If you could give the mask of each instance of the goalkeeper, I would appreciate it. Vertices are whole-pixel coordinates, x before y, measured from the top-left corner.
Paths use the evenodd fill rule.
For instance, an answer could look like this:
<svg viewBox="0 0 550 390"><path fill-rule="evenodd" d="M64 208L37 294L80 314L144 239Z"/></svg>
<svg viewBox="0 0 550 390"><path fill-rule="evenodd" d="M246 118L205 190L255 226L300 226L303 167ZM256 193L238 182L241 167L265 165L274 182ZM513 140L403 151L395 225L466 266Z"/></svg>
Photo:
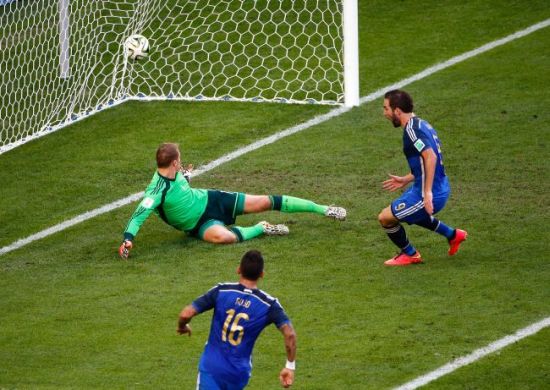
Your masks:
<svg viewBox="0 0 550 390"><path fill-rule="evenodd" d="M131 217L125 229L123 241L119 249L119 255L123 258L127 258L133 246L133 241L141 226L149 216L153 212L169 225L190 235L215 244L228 244L248 240L261 235L285 235L289 233L288 227L281 224L273 225L264 221L248 227L233 226L238 215L275 210L287 213L302 212L316 213L338 220L345 220L346 210L340 207L319 205L311 201L284 195L252 195L236 192L230 192L192 188L189 184L191 166L184 170L181 165L181 156L178 145L173 143L163 143L156 151L157 170L145 191L144 197Z"/></svg>

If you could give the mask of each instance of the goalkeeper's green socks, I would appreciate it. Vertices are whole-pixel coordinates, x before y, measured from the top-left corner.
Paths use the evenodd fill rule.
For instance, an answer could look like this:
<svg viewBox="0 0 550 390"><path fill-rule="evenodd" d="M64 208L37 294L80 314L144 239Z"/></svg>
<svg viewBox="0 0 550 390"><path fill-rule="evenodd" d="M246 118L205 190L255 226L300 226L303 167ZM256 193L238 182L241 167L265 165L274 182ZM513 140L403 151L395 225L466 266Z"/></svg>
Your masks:
<svg viewBox="0 0 550 390"><path fill-rule="evenodd" d="M273 210L277 210L286 213L309 212L324 215L329 206L319 205L312 201L295 197L284 195L280 196L274 195L270 197L272 201L272 205Z"/></svg>
<svg viewBox="0 0 550 390"><path fill-rule="evenodd" d="M252 239L261 235L265 232L262 224L258 222L258 224L248 227L233 226L229 229L236 234L239 241L240 242Z"/></svg>
<svg viewBox="0 0 550 390"><path fill-rule="evenodd" d="M311 213L320 214L324 215L328 208L328 206L323 206L309 200L305 199L297 198L293 196L283 195L270 195L273 210L277 210L286 213Z"/></svg>
<svg viewBox="0 0 550 390"><path fill-rule="evenodd" d="M272 205L272 209L287 213L306 212L318 214L337 220L342 221L346 219L347 213L346 209L342 207L331 205L332 206L320 205L309 200L294 197L285 195L280 196L276 195L271 195L270 197Z"/></svg>

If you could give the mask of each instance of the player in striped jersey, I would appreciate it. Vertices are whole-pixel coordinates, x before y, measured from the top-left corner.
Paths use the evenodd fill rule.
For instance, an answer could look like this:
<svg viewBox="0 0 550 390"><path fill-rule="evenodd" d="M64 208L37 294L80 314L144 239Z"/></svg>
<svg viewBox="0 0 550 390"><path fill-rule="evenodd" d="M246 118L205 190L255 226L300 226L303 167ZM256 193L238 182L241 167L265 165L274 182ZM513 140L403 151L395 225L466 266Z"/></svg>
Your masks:
<svg viewBox="0 0 550 390"><path fill-rule="evenodd" d="M199 363L199 374L197 380L197 390L242 390L247 384L251 375L252 365L252 350L257 339L265 327L273 323L282 333L286 350L287 363L279 373L280 384L286 388L293 384L294 377L296 350L296 335L290 320L277 299L272 297L257 287L258 280L263 277L264 259L259 251L251 250L244 255L237 271L240 276L239 283L221 283L215 286L182 310L179 317L177 332L181 335L185 334L192 335L189 323L193 317L208 310L214 309L209 336Z"/></svg>
<svg viewBox="0 0 550 390"><path fill-rule="evenodd" d="M196 189L189 185L189 172L182 169L180 151L177 144L166 143L157 148L156 159L158 168L145 192L144 197L127 224L118 254L123 258L127 258L135 237L141 226L152 212L156 214L170 226L211 243L225 244L243 241L265 234L270 235L285 235L289 233L288 227L281 224L273 225L263 221L249 227L232 226L238 215L275 210L287 213L302 212L315 213L339 220L346 219L346 210L341 207L320 205L311 201L286 195L253 195L236 192L229 192L216 190Z"/></svg>
<svg viewBox="0 0 550 390"><path fill-rule="evenodd" d="M390 266L400 266L423 262L421 255L409 241L401 222L418 225L440 234L447 238L450 247L447 254L454 255L458 250L460 245L467 237L467 231L451 228L433 216L444 207L450 194L450 187L443 163L442 157L441 144L436 132L430 124L413 113L413 101L409 94L400 90L393 90L386 93L384 99L384 116L393 123L393 127L403 127L403 150L411 172L404 176L390 175L390 179L384 181L383 188L392 191L402 188L412 182L410 187L379 214L378 219L391 241L400 248L400 253L383 264Z"/></svg>

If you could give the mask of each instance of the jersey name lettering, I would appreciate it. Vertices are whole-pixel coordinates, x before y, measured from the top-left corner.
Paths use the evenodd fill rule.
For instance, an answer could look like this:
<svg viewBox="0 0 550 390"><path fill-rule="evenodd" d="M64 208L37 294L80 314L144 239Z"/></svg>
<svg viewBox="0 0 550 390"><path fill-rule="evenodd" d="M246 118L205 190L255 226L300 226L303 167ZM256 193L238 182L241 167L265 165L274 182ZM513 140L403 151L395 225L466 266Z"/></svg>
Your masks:
<svg viewBox="0 0 550 390"><path fill-rule="evenodd" d="M242 298L237 297L235 303L235 305L241 306L245 308L249 308L251 304L251 301L247 300L246 300Z"/></svg>

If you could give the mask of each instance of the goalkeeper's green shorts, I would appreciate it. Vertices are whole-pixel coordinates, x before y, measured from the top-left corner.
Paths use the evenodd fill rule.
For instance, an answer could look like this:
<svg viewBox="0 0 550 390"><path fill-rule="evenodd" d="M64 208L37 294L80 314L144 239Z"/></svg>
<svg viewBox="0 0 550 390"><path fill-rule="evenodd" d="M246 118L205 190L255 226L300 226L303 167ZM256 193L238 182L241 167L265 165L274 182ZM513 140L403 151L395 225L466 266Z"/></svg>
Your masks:
<svg viewBox="0 0 550 390"><path fill-rule="evenodd" d="M206 208L193 229L187 232L189 235L198 237L203 239L204 233L208 228L214 225L223 225L225 226L234 224L237 216L242 215L244 212L245 194L238 192L229 192L217 190L208 190L208 199Z"/></svg>

